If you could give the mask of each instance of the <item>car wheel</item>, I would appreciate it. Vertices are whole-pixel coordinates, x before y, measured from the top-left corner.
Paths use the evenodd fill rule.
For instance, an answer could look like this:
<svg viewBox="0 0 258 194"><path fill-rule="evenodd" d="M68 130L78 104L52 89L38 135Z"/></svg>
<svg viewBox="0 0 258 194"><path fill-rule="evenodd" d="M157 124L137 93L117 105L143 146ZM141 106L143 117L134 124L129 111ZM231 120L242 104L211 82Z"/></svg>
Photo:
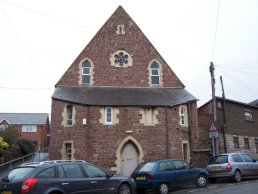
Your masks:
<svg viewBox="0 0 258 194"><path fill-rule="evenodd" d="M168 189L169 191L168 186L166 183L162 183L159 185L158 192L159 190L159 194L168 194Z"/></svg>
<svg viewBox="0 0 258 194"><path fill-rule="evenodd" d="M233 177L236 182L240 182L242 180L241 176L241 172L238 170L237 169L234 173L234 177Z"/></svg>
<svg viewBox="0 0 258 194"><path fill-rule="evenodd" d="M215 183L216 181L216 179L214 178L209 178L209 182L211 183Z"/></svg>
<svg viewBox="0 0 258 194"><path fill-rule="evenodd" d="M131 194L132 193L131 190L130 186L128 184L124 183L120 185L117 193L120 194Z"/></svg>
<svg viewBox="0 0 258 194"><path fill-rule="evenodd" d="M207 177L206 176L201 174L202 175L199 175L196 181L197 186L200 187L205 187L207 184Z"/></svg>

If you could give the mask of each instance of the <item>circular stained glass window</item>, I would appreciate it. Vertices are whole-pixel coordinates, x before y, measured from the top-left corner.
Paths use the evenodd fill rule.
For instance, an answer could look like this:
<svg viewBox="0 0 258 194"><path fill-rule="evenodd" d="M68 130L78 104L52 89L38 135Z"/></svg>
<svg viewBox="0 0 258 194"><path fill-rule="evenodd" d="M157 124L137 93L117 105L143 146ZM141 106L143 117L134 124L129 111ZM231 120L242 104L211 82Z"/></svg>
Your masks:
<svg viewBox="0 0 258 194"><path fill-rule="evenodd" d="M124 55L123 51L122 53L121 51L119 54L114 56L115 58L115 62L114 60L115 63L121 65L119 66L123 66L123 65L128 63L128 55Z"/></svg>

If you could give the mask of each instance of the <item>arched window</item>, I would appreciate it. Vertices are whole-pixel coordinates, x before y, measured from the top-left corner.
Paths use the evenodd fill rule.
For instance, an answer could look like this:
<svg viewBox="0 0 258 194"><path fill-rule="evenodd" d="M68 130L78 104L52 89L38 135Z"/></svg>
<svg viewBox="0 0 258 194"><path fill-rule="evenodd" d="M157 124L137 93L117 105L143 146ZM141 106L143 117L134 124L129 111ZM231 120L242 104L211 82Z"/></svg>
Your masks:
<svg viewBox="0 0 258 194"><path fill-rule="evenodd" d="M154 85L160 85L160 72L159 65L155 62L154 61L151 65L151 84Z"/></svg>
<svg viewBox="0 0 258 194"><path fill-rule="evenodd" d="M87 60L83 62L82 65L82 84L91 84L91 63Z"/></svg>

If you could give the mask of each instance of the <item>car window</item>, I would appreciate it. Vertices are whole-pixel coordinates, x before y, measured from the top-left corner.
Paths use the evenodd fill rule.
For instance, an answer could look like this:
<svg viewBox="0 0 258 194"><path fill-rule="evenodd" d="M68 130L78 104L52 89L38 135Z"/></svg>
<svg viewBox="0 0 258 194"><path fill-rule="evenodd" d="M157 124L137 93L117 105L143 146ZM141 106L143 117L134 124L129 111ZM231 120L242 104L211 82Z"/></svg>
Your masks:
<svg viewBox="0 0 258 194"><path fill-rule="evenodd" d="M97 167L92 165L86 164L84 164L82 165L88 176L88 177L92 178L93 177L105 177L107 176L106 172L101 169L100 169Z"/></svg>
<svg viewBox="0 0 258 194"><path fill-rule="evenodd" d="M15 180L13 181L20 180L21 180L27 177L35 168L31 167L21 167L23 168L18 168L14 169L9 173L8 178L10 180Z"/></svg>
<svg viewBox="0 0 258 194"><path fill-rule="evenodd" d="M174 163L176 169L185 169L190 167L188 164L180 160L176 160L172 162Z"/></svg>
<svg viewBox="0 0 258 194"><path fill-rule="evenodd" d="M58 166L58 177L61 178L66 178L64 170L62 166Z"/></svg>
<svg viewBox="0 0 258 194"><path fill-rule="evenodd" d="M39 173L36 177L39 178L55 178L54 167L52 167L47 169L46 169Z"/></svg>
<svg viewBox="0 0 258 194"><path fill-rule="evenodd" d="M208 164L219 164L228 163L228 155L217 155L219 156L215 156L211 157Z"/></svg>
<svg viewBox="0 0 258 194"><path fill-rule="evenodd" d="M147 163L142 163L138 165L136 169L135 168L134 172L151 172L152 171L155 164L155 162L145 162Z"/></svg>
<svg viewBox="0 0 258 194"><path fill-rule="evenodd" d="M254 161L253 158L246 154L241 154L241 155L243 158L245 162L253 162Z"/></svg>
<svg viewBox="0 0 258 194"><path fill-rule="evenodd" d="M83 176L82 172L80 168L77 164L66 164L62 165L62 166L65 172L67 178L82 178Z"/></svg>
<svg viewBox="0 0 258 194"><path fill-rule="evenodd" d="M234 162L243 162L243 160L239 154L235 154L231 156Z"/></svg>
<svg viewBox="0 0 258 194"><path fill-rule="evenodd" d="M159 166L158 171L161 172L165 171L169 171L173 170L172 164L171 161L161 161L159 164Z"/></svg>

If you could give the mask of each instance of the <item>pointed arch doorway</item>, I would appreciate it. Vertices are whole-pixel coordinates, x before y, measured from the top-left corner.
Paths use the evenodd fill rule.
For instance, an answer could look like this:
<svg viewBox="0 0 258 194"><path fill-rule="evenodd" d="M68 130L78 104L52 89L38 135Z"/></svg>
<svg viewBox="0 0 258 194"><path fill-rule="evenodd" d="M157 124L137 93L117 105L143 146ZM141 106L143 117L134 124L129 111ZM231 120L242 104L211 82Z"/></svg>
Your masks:
<svg viewBox="0 0 258 194"><path fill-rule="evenodd" d="M131 175L132 171L136 168L139 163L143 161L143 153L142 149L140 145L133 137L129 136L123 140L119 145L117 151L117 162L116 160L117 166L117 173L122 175L129 176Z"/></svg>

